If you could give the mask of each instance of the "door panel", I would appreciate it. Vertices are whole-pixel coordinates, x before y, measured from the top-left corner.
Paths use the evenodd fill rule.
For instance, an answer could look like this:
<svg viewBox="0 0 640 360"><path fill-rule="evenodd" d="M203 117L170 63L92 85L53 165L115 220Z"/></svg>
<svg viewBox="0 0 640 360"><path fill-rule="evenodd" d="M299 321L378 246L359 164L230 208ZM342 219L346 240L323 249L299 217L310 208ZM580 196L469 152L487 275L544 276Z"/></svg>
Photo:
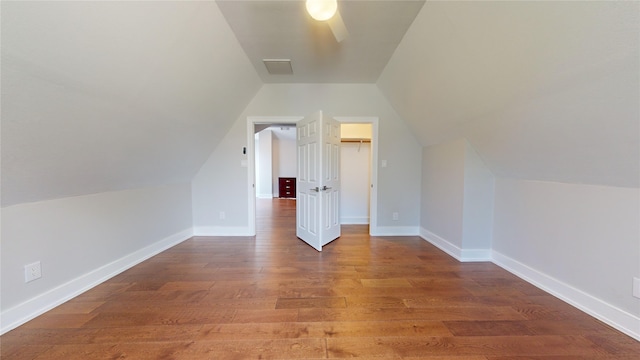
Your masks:
<svg viewBox="0 0 640 360"><path fill-rule="evenodd" d="M340 188L340 124L337 120L324 116L322 125L324 130L322 134L326 135L321 139L325 151L325 155L322 160L324 168L322 189L326 189L323 192L323 202L322 206L324 215L321 239L321 244L324 245L334 240L340 236L340 214L339 210Z"/></svg>
<svg viewBox="0 0 640 360"><path fill-rule="evenodd" d="M318 127L321 120L321 113L315 113L297 122L298 173L297 180L297 218L296 233L298 237L320 252L321 250L319 219L320 192L318 191L320 182L318 177L320 161L319 157L320 135L318 131Z"/></svg>
<svg viewBox="0 0 640 360"><path fill-rule="evenodd" d="M317 250L321 251L322 246L334 240L340 236L339 208L340 190L340 163L340 123L334 119L323 116L322 112L317 112L305 118L297 123L298 172L297 217L296 233L298 237Z"/></svg>

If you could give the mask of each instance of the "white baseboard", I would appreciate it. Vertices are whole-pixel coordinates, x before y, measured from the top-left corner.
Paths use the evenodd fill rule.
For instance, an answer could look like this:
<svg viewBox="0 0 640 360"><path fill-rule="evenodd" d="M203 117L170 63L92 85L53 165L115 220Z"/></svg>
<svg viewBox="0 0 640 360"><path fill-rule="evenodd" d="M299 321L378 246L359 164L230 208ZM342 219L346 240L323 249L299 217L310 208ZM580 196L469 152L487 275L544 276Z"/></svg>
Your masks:
<svg viewBox="0 0 640 360"><path fill-rule="evenodd" d="M640 318L603 301L496 251L477 249L464 250L423 228L411 227L378 227L374 236L419 236L461 262L472 261L490 261L519 277L628 335L640 341ZM193 229L186 229L92 271L0 313L0 335L9 331L98 285L116 275L167 249L172 247L194 236L250 236L248 227L197 227Z"/></svg>
<svg viewBox="0 0 640 360"><path fill-rule="evenodd" d="M194 227L193 232L193 236L254 236L255 234L250 231L249 227L234 227L212 226L203 226L199 227Z"/></svg>
<svg viewBox="0 0 640 360"><path fill-rule="evenodd" d="M0 313L0 335L5 333L50 310L59 305L79 295L130 268L192 237L192 229L186 229L164 239L87 273L44 293Z"/></svg>
<svg viewBox="0 0 640 360"><path fill-rule="evenodd" d="M461 261L461 251L462 249L446 240L431 232L421 227L420 230L420 236L425 240L456 259L456 260Z"/></svg>
<svg viewBox="0 0 640 360"><path fill-rule="evenodd" d="M341 220L341 224L346 225L360 225L369 224L369 217L342 217Z"/></svg>
<svg viewBox="0 0 640 360"><path fill-rule="evenodd" d="M462 249L461 262L491 262L491 250L487 249Z"/></svg>
<svg viewBox="0 0 640 360"><path fill-rule="evenodd" d="M420 236L425 240L461 262L480 262L491 261L491 250L487 249L463 249L457 246L433 233L423 228L420 228Z"/></svg>
<svg viewBox="0 0 640 360"><path fill-rule="evenodd" d="M626 312L591 295L573 287L496 251L492 251L492 261L497 265L528 282L549 293L588 314L604 322L622 332L640 341L640 317L634 315Z"/></svg>
<svg viewBox="0 0 640 360"><path fill-rule="evenodd" d="M424 239L459 261L463 262L478 261L491 261L497 265L539 288L553 295L584 312L604 322L622 332L640 341L640 317L631 314L541 272L496 251L482 249L478 250L465 250L421 227L420 236Z"/></svg>
<svg viewBox="0 0 640 360"><path fill-rule="evenodd" d="M266 193L264 194L257 194L256 197L262 199L272 199L274 197L272 193Z"/></svg>
<svg viewBox="0 0 640 360"><path fill-rule="evenodd" d="M381 226L377 226L379 227L369 229L372 236L415 236L419 235L418 227L414 226L391 226L387 227Z"/></svg>

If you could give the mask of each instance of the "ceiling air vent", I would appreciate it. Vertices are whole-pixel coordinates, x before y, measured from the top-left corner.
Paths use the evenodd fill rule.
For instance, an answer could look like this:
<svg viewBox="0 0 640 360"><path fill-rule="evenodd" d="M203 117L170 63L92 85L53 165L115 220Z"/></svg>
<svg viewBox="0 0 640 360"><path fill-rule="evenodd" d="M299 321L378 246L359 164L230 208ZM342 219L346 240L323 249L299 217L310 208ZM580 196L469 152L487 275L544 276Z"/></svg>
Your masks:
<svg viewBox="0 0 640 360"><path fill-rule="evenodd" d="M265 65L269 74L274 75L289 75L293 74L291 63L291 59L263 59L263 62Z"/></svg>

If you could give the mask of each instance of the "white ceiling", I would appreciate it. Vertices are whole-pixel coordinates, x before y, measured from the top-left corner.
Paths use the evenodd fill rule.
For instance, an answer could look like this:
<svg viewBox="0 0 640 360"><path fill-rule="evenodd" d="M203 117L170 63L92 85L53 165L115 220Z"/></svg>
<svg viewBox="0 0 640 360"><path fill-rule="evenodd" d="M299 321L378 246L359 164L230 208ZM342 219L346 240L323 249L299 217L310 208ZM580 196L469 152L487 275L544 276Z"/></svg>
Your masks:
<svg viewBox="0 0 640 360"><path fill-rule="evenodd" d="M339 1L350 37L338 45L325 24L309 23L301 1L256 1L97 1L83 2L49 1L2 1L1 22L2 57L1 176L2 206L69 196L190 181L265 82L299 82L322 88L317 83L374 83L424 146L465 137L497 176L539 180L640 187L640 2L577 2ZM294 76L267 75L261 58L292 58Z"/></svg>
<svg viewBox="0 0 640 360"><path fill-rule="evenodd" d="M217 0L218 5L244 51L264 83L375 83L407 30L424 4L424 0L405 0L365 1L343 0L339 1L339 12L350 35L340 43L336 41L327 23L315 21L307 14L304 1L273 1ZM293 75L270 75L266 70L263 59L292 59Z"/></svg>
<svg viewBox="0 0 640 360"><path fill-rule="evenodd" d="M213 1L165 1L11 2L3 1L1 14L2 38L2 173L2 205L6 205L106 191L190 181L262 84Z"/></svg>
<svg viewBox="0 0 640 360"><path fill-rule="evenodd" d="M640 187L640 2L552 2L533 1L485 2L462 2L427 1L376 84L425 146L464 137L473 145L496 176L536 180L632 187Z"/></svg>

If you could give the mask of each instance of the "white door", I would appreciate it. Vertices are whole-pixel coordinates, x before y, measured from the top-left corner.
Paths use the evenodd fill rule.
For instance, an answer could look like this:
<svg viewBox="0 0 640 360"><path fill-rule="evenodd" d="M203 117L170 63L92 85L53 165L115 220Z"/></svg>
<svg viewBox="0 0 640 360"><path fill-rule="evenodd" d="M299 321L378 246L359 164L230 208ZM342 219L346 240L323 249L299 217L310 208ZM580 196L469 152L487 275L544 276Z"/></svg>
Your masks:
<svg viewBox="0 0 640 360"><path fill-rule="evenodd" d="M298 160L297 193L297 209L296 232L298 237L320 252L325 244L340 237L339 205L340 193L340 125L337 120L324 116L321 111L304 118L297 123L297 156Z"/></svg>

